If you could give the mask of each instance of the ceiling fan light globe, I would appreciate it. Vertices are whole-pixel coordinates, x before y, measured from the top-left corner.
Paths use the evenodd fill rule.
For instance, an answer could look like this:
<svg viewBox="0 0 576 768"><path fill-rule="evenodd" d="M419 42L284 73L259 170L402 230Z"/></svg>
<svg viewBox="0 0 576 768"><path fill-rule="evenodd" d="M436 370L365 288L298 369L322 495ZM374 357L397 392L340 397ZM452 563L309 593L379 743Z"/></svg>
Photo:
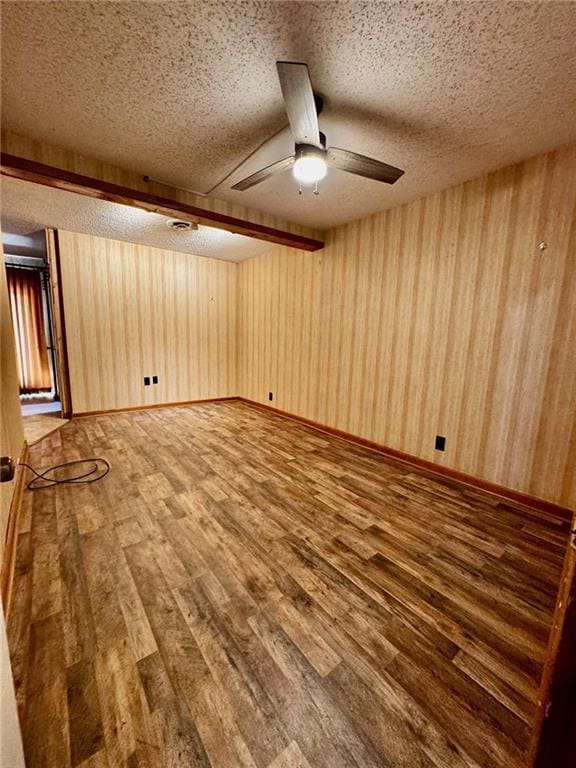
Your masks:
<svg viewBox="0 0 576 768"><path fill-rule="evenodd" d="M311 155L304 155L296 159L293 169L293 174L296 180L305 185L312 185L320 181L326 176L327 170L327 166L323 157Z"/></svg>

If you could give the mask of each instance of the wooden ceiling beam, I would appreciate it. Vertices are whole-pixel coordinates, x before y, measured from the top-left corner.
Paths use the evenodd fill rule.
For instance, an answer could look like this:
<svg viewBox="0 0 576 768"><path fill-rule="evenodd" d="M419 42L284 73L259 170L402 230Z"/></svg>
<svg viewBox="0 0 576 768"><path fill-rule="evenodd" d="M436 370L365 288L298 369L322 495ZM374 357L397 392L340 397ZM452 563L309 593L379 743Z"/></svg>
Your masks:
<svg viewBox="0 0 576 768"><path fill-rule="evenodd" d="M307 251L315 251L324 248L323 241L271 227L171 199L154 195L137 189L126 187L45 164L11 154L1 153L1 171L3 175L91 197L134 207L171 217L192 221L199 224L226 230L237 234Z"/></svg>

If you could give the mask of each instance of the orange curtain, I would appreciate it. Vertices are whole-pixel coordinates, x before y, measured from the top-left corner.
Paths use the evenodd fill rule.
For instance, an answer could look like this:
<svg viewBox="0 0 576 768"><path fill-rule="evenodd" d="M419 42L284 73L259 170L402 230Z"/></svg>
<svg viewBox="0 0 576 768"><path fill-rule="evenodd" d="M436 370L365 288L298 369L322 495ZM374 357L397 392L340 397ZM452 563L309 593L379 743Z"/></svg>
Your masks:
<svg viewBox="0 0 576 768"><path fill-rule="evenodd" d="M19 370L20 394L26 393L52 390L52 383L46 344L42 298L41 277L39 271L7 267L6 271L12 318L15 336Z"/></svg>

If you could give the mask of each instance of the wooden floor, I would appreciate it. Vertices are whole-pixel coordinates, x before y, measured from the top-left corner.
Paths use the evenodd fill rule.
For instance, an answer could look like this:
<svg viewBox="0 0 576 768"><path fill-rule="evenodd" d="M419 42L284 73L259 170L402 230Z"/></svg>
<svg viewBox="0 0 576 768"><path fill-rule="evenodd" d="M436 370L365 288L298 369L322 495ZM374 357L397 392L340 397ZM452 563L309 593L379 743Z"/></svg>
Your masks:
<svg viewBox="0 0 576 768"><path fill-rule="evenodd" d="M96 454L108 458L113 470L102 483L25 493L9 631L28 768L110 768L214 766L220 768L404 768L522 767L565 543L564 524L535 511L519 510L481 493L436 480L368 451L237 402L75 419L31 450L31 462L39 467Z"/></svg>

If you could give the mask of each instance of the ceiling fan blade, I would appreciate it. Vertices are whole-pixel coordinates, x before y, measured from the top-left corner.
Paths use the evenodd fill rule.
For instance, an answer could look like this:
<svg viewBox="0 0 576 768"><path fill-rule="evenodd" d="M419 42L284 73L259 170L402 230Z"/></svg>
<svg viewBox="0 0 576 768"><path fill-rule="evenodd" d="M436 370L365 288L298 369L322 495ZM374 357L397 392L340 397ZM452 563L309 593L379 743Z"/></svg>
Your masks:
<svg viewBox="0 0 576 768"><path fill-rule="evenodd" d="M273 175L283 171L291 167L294 163L294 156L289 156L270 165L262 169L243 179L232 186L232 189L242 191L252 187L264 181Z"/></svg>
<svg viewBox="0 0 576 768"><path fill-rule="evenodd" d="M285 106L295 143L300 144L310 144L321 146L315 100L307 65L302 63L277 61L276 64Z"/></svg>
<svg viewBox="0 0 576 768"><path fill-rule="evenodd" d="M380 161L346 150L332 147L327 150L327 160L329 165L350 173L390 184L396 182L404 173L404 171Z"/></svg>

